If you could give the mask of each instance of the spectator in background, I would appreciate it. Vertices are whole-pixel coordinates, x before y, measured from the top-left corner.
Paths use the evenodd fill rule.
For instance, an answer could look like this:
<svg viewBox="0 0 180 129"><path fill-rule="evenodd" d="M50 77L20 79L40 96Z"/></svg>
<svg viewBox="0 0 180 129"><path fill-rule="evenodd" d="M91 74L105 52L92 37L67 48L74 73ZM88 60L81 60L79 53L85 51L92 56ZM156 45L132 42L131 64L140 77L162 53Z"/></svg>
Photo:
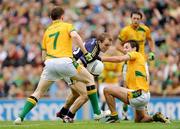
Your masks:
<svg viewBox="0 0 180 129"><path fill-rule="evenodd" d="M2 67L2 63L3 63L7 56L7 53L4 49L3 41L4 40L0 39L0 69Z"/></svg>
<svg viewBox="0 0 180 129"><path fill-rule="evenodd" d="M165 94L163 95L174 96L180 96L180 76L176 75L177 74L172 74L169 78L169 82L166 88L163 93Z"/></svg>

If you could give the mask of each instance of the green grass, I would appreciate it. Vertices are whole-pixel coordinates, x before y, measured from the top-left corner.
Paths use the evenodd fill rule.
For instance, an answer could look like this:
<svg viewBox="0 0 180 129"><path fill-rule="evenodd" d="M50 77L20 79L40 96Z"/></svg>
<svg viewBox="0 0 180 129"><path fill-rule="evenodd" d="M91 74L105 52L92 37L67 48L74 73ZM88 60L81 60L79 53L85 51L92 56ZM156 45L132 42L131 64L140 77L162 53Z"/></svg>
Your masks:
<svg viewBox="0 0 180 129"><path fill-rule="evenodd" d="M135 123L132 121L121 121L120 123L110 124L102 123L94 121L76 121L76 122L71 124L67 123L63 123L60 121L26 121L21 125L13 125L12 121L0 121L0 129L26 129L24 128L31 129L180 129L180 121L174 121L170 124L156 123Z"/></svg>

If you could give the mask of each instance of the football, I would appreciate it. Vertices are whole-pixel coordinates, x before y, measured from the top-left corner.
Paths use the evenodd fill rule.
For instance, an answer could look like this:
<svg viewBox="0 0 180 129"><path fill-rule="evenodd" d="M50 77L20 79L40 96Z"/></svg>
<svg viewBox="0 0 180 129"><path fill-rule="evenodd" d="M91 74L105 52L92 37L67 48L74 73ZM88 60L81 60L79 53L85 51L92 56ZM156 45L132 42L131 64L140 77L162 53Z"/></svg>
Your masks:
<svg viewBox="0 0 180 129"><path fill-rule="evenodd" d="M104 68L104 64L100 61L98 60L96 60L88 64L87 65L87 70L92 74L96 76L100 75L102 72Z"/></svg>

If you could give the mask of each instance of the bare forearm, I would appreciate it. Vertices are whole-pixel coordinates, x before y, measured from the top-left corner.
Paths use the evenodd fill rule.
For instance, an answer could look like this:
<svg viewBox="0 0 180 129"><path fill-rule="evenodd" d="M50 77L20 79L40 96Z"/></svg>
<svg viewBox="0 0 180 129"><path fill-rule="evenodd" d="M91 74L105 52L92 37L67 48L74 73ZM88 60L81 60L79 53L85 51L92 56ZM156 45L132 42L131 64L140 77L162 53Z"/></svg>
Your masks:
<svg viewBox="0 0 180 129"><path fill-rule="evenodd" d="M148 41L150 49L151 52L155 52L155 44L153 40L151 39L148 40Z"/></svg>
<svg viewBox="0 0 180 129"><path fill-rule="evenodd" d="M88 52L87 51L83 44L83 42L81 38L77 32L71 32L71 36L73 40L78 46L84 54Z"/></svg>
<svg viewBox="0 0 180 129"><path fill-rule="evenodd" d="M104 62L111 62L118 63L124 61L125 61L125 57L124 59L123 56L114 56L112 57L101 57L101 60Z"/></svg>
<svg viewBox="0 0 180 129"><path fill-rule="evenodd" d="M75 40L78 46L84 54L88 52L87 51L84 46L83 43L83 42L81 38L75 38Z"/></svg>

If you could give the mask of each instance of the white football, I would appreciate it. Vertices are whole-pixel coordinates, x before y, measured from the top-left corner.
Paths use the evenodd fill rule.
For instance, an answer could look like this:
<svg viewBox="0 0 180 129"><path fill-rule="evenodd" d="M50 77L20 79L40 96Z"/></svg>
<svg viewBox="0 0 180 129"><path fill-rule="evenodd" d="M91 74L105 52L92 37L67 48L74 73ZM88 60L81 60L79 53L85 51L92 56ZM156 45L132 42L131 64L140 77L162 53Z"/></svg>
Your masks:
<svg viewBox="0 0 180 129"><path fill-rule="evenodd" d="M96 60L88 64L87 65L87 70L92 74L96 76L100 75L102 72L104 68L104 64L100 61L98 60Z"/></svg>

